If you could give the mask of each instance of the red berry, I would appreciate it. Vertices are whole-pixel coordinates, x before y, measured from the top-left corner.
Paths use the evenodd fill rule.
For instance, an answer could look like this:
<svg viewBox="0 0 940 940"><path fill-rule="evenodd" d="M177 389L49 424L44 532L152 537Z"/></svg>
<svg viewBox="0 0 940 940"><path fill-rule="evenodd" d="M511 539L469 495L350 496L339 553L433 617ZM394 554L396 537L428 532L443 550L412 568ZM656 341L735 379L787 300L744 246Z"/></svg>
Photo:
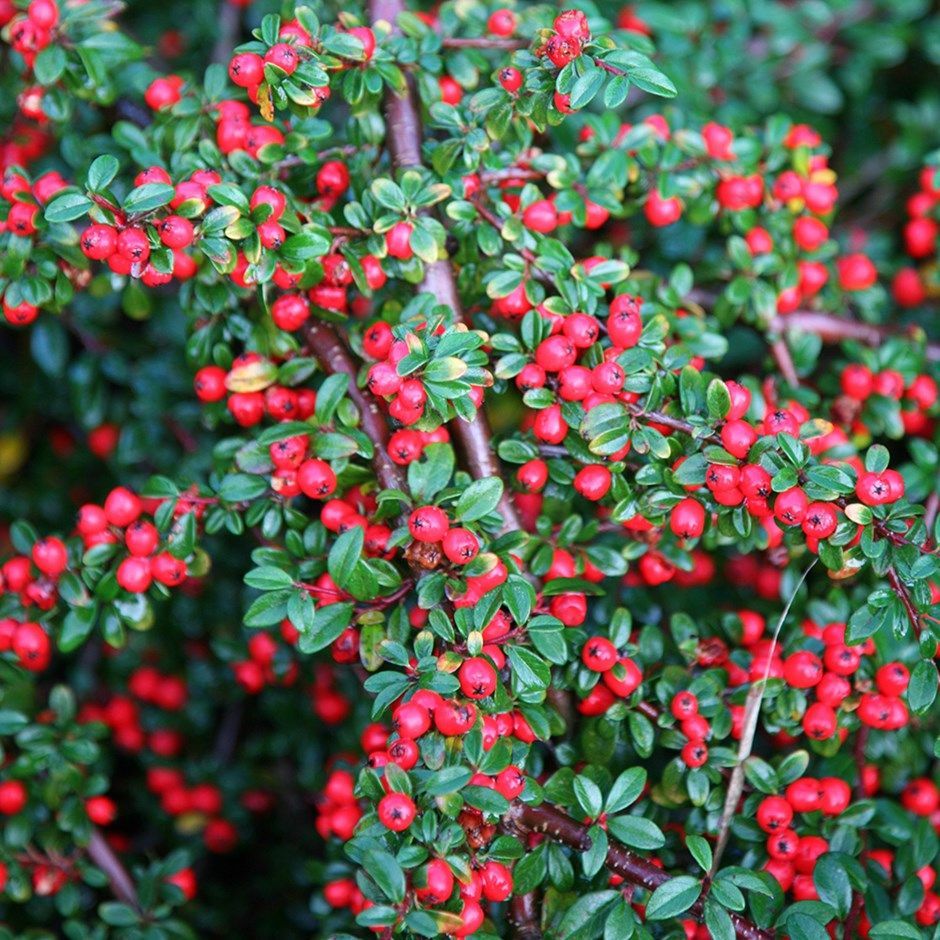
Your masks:
<svg viewBox="0 0 940 940"><path fill-rule="evenodd" d="M33 545L31 553L32 561L41 572L52 579L56 579L68 567L68 556L66 546L60 539L53 537L47 537L38 541Z"/></svg>
<svg viewBox="0 0 940 940"><path fill-rule="evenodd" d="M513 67L505 67L499 73L499 81L503 88L511 94L515 94L522 87L523 81L523 77L520 71Z"/></svg>
<svg viewBox="0 0 940 940"><path fill-rule="evenodd" d="M10 816L21 812L27 804L27 791L25 786L21 781L15 780L0 781L0 814Z"/></svg>
<svg viewBox="0 0 940 940"><path fill-rule="evenodd" d="M310 459L303 462L297 470L297 483L303 493L311 499L324 499L330 496L336 489L337 481L335 473L327 462L317 459Z"/></svg>
<svg viewBox="0 0 940 940"><path fill-rule="evenodd" d="M264 60L258 55L254 53L242 53L234 56L230 61L228 72L233 83L242 88L249 88L260 84L264 79Z"/></svg>
<svg viewBox="0 0 940 940"><path fill-rule="evenodd" d="M760 828L769 833L787 829L792 821L793 817L793 809L788 801L782 797L770 796L763 799L757 810L756 819Z"/></svg>
<svg viewBox="0 0 940 940"><path fill-rule="evenodd" d="M388 253L391 257L401 260L408 260L413 257L414 253L410 243L413 227L410 223L401 221L395 224L385 235L386 245Z"/></svg>
<svg viewBox="0 0 940 940"><path fill-rule="evenodd" d="M479 542L476 536L467 529L456 527L448 530L443 538L442 545L444 553L452 563L461 565L466 564L473 560L479 552Z"/></svg>
<svg viewBox="0 0 940 940"><path fill-rule="evenodd" d="M461 666L458 674L461 690L467 697L474 699L487 698L495 692L497 684L497 678L496 671L488 660L478 657L466 659Z"/></svg>
<svg viewBox="0 0 940 940"><path fill-rule="evenodd" d="M432 543L441 541L447 533L449 528L449 521L446 513L438 507L426 506L414 510L410 515L408 525L412 536L416 541Z"/></svg>

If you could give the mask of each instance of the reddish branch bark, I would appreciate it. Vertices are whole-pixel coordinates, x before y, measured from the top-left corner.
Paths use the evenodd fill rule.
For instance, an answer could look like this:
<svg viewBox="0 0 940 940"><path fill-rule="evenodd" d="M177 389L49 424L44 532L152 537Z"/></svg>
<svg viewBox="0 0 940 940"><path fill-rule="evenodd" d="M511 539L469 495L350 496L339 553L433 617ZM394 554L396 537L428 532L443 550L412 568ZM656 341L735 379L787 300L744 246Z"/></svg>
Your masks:
<svg viewBox="0 0 940 940"><path fill-rule="evenodd" d="M480 37L444 37L442 41L443 48L468 48L493 49L511 51L526 48L530 43L524 39Z"/></svg>
<svg viewBox="0 0 940 940"><path fill-rule="evenodd" d="M305 328L305 338L307 346L324 368L331 373L342 373L350 376L349 394L360 413L363 431L373 443L374 451L372 462L379 484L385 489L406 489L405 477L400 467L392 461L388 454L386 446L390 436L387 422L378 404L372 396L358 387L356 367L346 347L330 325L322 321L315 321Z"/></svg>
<svg viewBox="0 0 940 940"><path fill-rule="evenodd" d="M105 873L109 881L113 895L120 901L137 911L141 910L135 886L130 876L105 839L97 829L93 829L90 841L87 848L88 855L92 862Z"/></svg>
<svg viewBox="0 0 940 940"><path fill-rule="evenodd" d="M873 325L827 313L805 310L800 310L774 319L770 323L772 329L782 331L793 329L815 334L825 343L836 343L845 340L855 340L871 346L877 346L893 335L899 335L900 331L887 326ZM940 343L928 343L926 347L928 359L935 361L940 360Z"/></svg>
<svg viewBox="0 0 940 940"><path fill-rule="evenodd" d="M516 940L542 940L542 932L540 926L540 910L539 899L535 892L529 892L524 894L516 895L511 899L508 919L513 929L513 934Z"/></svg>
<svg viewBox="0 0 940 940"><path fill-rule="evenodd" d="M503 820L508 826L522 832L540 833L580 852L589 851L591 844L587 826L578 822L556 807L546 804L531 806L515 800ZM620 875L630 884L652 891L673 877L647 860L611 840L606 861L608 869ZM776 936L776 931L761 928L737 914L729 912L737 937L741 940L773 940ZM704 901L701 897L687 912L690 917L702 922L704 914Z"/></svg>
<svg viewBox="0 0 940 940"><path fill-rule="evenodd" d="M414 85L409 81L406 93L400 96L390 92L386 93L385 106L388 148L394 169L422 167L422 129ZM488 421L482 409L478 409L472 421L457 420L451 423L451 429L463 453L466 463L475 479L500 476ZM457 320L465 320L452 267L448 260L438 260L427 265L420 289L433 295L438 302L451 308ZM402 0L369 0L370 17L373 24L385 20L398 33L397 20L404 7ZM499 507L504 532L523 529L521 520L508 493L504 491Z"/></svg>

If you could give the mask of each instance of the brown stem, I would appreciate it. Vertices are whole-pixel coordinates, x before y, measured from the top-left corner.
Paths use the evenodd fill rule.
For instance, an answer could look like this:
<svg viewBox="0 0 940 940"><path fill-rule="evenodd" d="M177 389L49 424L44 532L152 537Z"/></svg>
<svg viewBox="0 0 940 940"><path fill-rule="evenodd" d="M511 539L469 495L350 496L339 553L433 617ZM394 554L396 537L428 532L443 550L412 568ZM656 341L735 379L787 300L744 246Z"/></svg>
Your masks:
<svg viewBox="0 0 940 940"><path fill-rule="evenodd" d="M928 533L928 537L932 538L932 530L940 508L940 493L935 491L931 493L926 502L925 507L924 524Z"/></svg>
<svg viewBox="0 0 940 940"><path fill-rule="evenodd" d="M619 76L626 75L625 71L599 58L595 57L594 60L595 65L611 74Z"/></svg>
<svg viewBox="0 0 940 940"><path fill-rule="evenodd" d="M578 822L556 807L549 804L531 806L515 800L504 817L507 826L521 832L539 833L581 852L589 851L591 844L587 825ZM611 840L609 844L606 861L608 869L618 874L631 884L652 891L673 878L669 873ZM739 915L729 912L736 935L741 940L772 940L777 936L775 931L761 928ZM686 914L701 922L704 916L704 900L700 897Z"/></svg>
<svg viewBox="0 0 940 940"><path fill-rule="evenodd" d="M525 39L478 37L447 37L442 39L442 47L447 48L470 48L506 50L510 51L527 48L530 43Z"/></svg>
<svg viewBox="0 0 940 940"><path fill-rule="evenodd" d="M331 373L344 373L350 377L349 394L360 413L363 430L373 443L374 450L372 461L378 482L385 489L406 490L405 477L399 466L392 461L388 454L386 446L390 436L387 422L377 402L369 393L359 388L356 382L357 370L347 349L331 326L323 321L314 321L306 327L305 336L306 344L324 368Z"/></svg>
<svg viewBox="0 0 940 940"><path fill-rule="evenodd" d="M104 872L108 879L112 892L117 899L140 913L141 909L134 882L103 836L97 829L93 829L87 849L89 857L94 864Z"/></svg>
<svg viewBox="0 0 940 940"><path fill-rule="evenodd" d="M238 38L241 27L241 6L227 0L219 0L219 7L216 30L217 39L213 47L211 62L222 64L227 63L232 55L234 47L238 44Z"/></svg>
<svg viewBox="0 0 940 940"><path fill-rule="evenodd" d="M771 329L781 331L793 329L815 334L825 343L836 343L845 340L856 340L869 346L877 346L893 335L898 335L899 331L893 327L873 325L827 313L805 310L800 310L774 318L770 324ZM928 359L935 361L940 360L940 343L928 343L926 347Z"/></svg>
<svg viewBox="0 0 940 940"><path fill-rule="evenodd" d="M523 894L516 895L511 899L508 919L513 929L513 936L518 940L541 940L542 936L540 925L540 914L538 897L534 891Z"/></svg>
<svg viewBox="0 0 940 940"><path fill-rule="evenodd" d="M390 91L386 94L385 107L388 147L395 169L422 166L421 144L423 137L417 101L413 86L409 80L405 94L399 96ZM450 426L475 479L500 476L492 440L492 433L483 409L478 409L472 421L455 420ZM448 260L438 260L426 265L420 291L433 294L439 303L450 308L456 320L463 321L464 317L452 266ZM370 0L369 9L373 24L383 20L391 24L394 33L398 33L397 18L404 10L403 0ZM522 522L508 493L504 490L499 506L504 532L522 530Z"/></svg>
<svg viewBox="0 0 940 940"><path fill-rule="evenodd" d="M779 338L771 342L771 351L778 368L790 386L794 388L799 387L799 378L788 346L785 339Z"/></svg>

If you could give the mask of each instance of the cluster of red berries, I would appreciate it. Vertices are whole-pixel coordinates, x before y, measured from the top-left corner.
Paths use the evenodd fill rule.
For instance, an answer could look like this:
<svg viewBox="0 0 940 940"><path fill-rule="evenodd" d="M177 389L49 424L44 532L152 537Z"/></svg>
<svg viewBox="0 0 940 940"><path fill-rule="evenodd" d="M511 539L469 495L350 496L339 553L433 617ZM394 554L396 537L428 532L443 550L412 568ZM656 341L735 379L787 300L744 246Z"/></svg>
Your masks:
<svg viewBox="0 0 940 940"><path fill-rule="evenodd" d="M12 49L20 55L28 71L32 70L37 55L53 42L59 21L60 14L56 0L30 0L25 13L19 13L10 5L0 6L0 26L6 26Z"/></svg>
<svg viewBox="0 0 940 940"><path fill-rule="evenodd" d="M586 639L581 651L581 660L585 667L593 672L599 673L602 681L596 683L587 695L577 705L579 713L589 716L604 714L618 699L627 699L642 685L643 674L641 669L634 660L627 656L621 655L614 644L606 637L596 636Z"/></svg>
<svg viewBox="0 0 940 940"><path fill-rule="evenodd" d="M693 693L683 690L674 695L670 703L670 712L679 724L679 730L688 739L680 753L680 759L688 768L699 768L707 762L708 754L706 742L711 732L711 727L707 718L699 713L699 701Z"/></svg>
<svg viewBox="0 0 940 940"><path fill-rule="evenodd" d="M862 363L850 363L843 368L840 377L840 387L843 394L853 402L862 405L874 394L902 402L909 407L901 408L900 415L906 434L928 437L932 435L935 425L935 418L931 415L938 400L938 389L936 381L929 374L919 374L908 382L903 374L894 369L885 369L876 373ZM859 416L853 423L852 430L862 434L868 430Z"/></svg>
<svg viewBox="0 0 940 940"><path fill-rule="evenodd" d="M197 398L204 403L218 402L227 398L227 410L241 427L251 427L260 423L266 416L277 422L292 420L302 421L312 416L316 406L316 394L312 389L287 387L276 383L276 368L273 363L257 353L247 352L237 357L228 370L214 365L205 366L198 370L194 378L194 388Z"/></svg>
<svg viewBox="0 0 940 940"><path fill-rule="evenodd" d="M904 244L907 254L916 261L927 262L935 256L937 249L937 237L940 230L937 219L937 207L940 202L940 188L937 184L937 167L926 166L920 171L918 191L909 197L906 206L908 219L903 231ZM923 303L928 296L928 283L923 275L915 266L902 267L896 274L892 283L892 292L895 299L901 306L912 307Z"/></svg>
<svg viewBox="0 0 940 940"><path fill-rule="evenodd" d="M281 295L271 306L272 320L278 328L287 331L299 330L309 319L312 304L320 308L346 314L350 306L347 288L354 282L350 264L342 254L333 251L319 259L323 272L319 282L307 290L306 294L293 292ZM370 290L379 290L386 282L387 278L379 260L374 255L364 255L359 261ZM364 298L356 298L363 303L353 303L353 313L366 312L369 306Z"/></svg>
<svg viewBox="0 0 940 940"><path fill-rule="evenodd" d="M355 779L351 771L341 768L335 768L329 773L323 790L317 797L316 805L317 815L315 823L316 830L322 838L328 839L334 836L345 842L351 839L363 813L355 794Z"/></svg>
<svg viewBox="0 0 940 940"><path fill-rule="evenodd" d="M31 181L20 172L8 172L0 185L0 198L8 204L6 219L0 222L0 234L8 233L19 238L33 239L36 234L42 206L48 203L57 194L68 186L68 182L56 171L47 171ZM21 297L13 298L11 293L4 293L2 301L2 313L7 322L15 326L26 326L38 317L39 307Z"/></svg>
<svg viewBox="0 0 940 940"><path fill-rule="evenodd" d="M309 687L309 700L314 713L319 720L329 726L339 725L348 719L352 711L353 703L336 685L337 675L335 668L325 663L319 663L315 665L313 681Z"/></svg>
<svg viewBox="0 0 940 940"><path fill-rule="evenodd" d="M388 403L389 414L401 424L408 426L417 424L424 415L427 393L420 376L415 374L405 377L399 374L398 365L411 351L408 338L395 339L388 323L380 320L369 326L363 334L363 350L369 357L378 360L370 366L367 383L371 392ZM483 400L483 388L473 386L470 395L475 406L480 407ZM421 342L418 333L426 326L421 324L413 335L416 342ZM436 335L442 334L445 329L442 325L437 328ZM389 450L394 458L394 451Z"/></svg>
<svg viewBox="0 0 940 940"><path fill-rule="evenodd" d="M248 659L231 663L236 681L248 694L257 695L267 686L280 685L287 687L292 686L298 678L299 670L297 663L292 659L288 659L285 666L275 665L275 658L280 660L284 647L269 633L260 631L253 634L248 641ZM293 648L300 634L289 620L283 620L280 627L281 636L289 648Z"/></svg>
<svg viewBox="0 0 940 940"><path fill-rule="evenodd" d="M213 203L207 189L222 182L221 176L214 170L197 170L187 179L174 184L166 170L158 166L151 166L138 173L134 181L135 185L160 184L174 187L174 195L169 204L169 210L181 210L182 214L173 211L145 222L130 222L121 211L114 211L116 224L94 223L81 232L79 244L83 253L89 260L105 262L113 273L138 278L149 287L158 287L169 283L175 278L180 281L187 280L195 275L197 268L196 260L185 251L198 239L198 231L192 220L206 212ZM151 262L151 253L161 246L172 251L172 264L169 270L158 268Z"/></svg>
<svg viewBox="0 0 940 940"><path fill-rule="evenodd" d="M239 87L245 89L251 101L258 103L261 84L266 81L266 66L272 66L277 70L277 74L292 75L303 62L310 57L311 50L318 46L318 41L296 20L287 20L281 24L278 37L279 41L267 49L263 56L253 52L236 53L229 62L228 73L232 82ZM369 27L357 26L344 31L358 40L362 48L362 57L343 61L342 68L363 66L371 60L376 44L374 33ZM329 85L310 87L315 99L308 107L311 114L316 114L322 105L330 96Z"/></svg>
<svg viewBox="0 0 940 940"><path fill-rule="evenodd" d="M85 703L80 712L80 720L84 722L100 721L109 728L117 745L128 751L136 753L146 749L159 757L175 757L181 752L184 743L182 735L177 731L164 727L145 730L138 701L154 707L162 712L176 713L183 709L189 700L186 682L180 677L162 674L151 666L142 666L132 673L128 686L131 695L114 695L105 704Z"/></svg>
<svg viewBox="0 0 940 940"><path fill-rule="evenodd" d="M117 487L109 493L102 506L89 503L82 506L78 513L77 529L86 549L101 545L122 543L129 553L118 565L115 576L120 587L132 593L144 593L155 581L169 588L181 586L187 578L187 564L166 549L160 550L161 536L151 519L163 500L141 498L125 487ZM203 507L197 505L188 498L183 498L176 505L174 513L178 516L192 510L198 513Z"/></svg>
<svg viewBox="0 0 940 940"><path fill-rule="evenodd" d="M825 817L837 817L845 811L852 799L851 789L845 781L836 777L816 778L802 777L787 785L785 796L766 796L757 807L756 822L767 835L766 847L769 857L763 867L778 881L782 890L790 893L795 901L819 900L813 876L813 872L820 857L830 850L829 842L820 835L799 835L793 827L796 814L820 813Z"/></svg>
<svg viewBox="0 0 940 940"><path fill-rule="evenodd" d="M159 798L161 807L167 815L176 817L197 815L203 817L202 836L206 848L215 853L230 852L238 843L238 833L236 827L222 815L223 805L222 793L216 785L206 782L188 786L182 773L174 768L155 766L146 771L146 784L149 791Z"/></svg>

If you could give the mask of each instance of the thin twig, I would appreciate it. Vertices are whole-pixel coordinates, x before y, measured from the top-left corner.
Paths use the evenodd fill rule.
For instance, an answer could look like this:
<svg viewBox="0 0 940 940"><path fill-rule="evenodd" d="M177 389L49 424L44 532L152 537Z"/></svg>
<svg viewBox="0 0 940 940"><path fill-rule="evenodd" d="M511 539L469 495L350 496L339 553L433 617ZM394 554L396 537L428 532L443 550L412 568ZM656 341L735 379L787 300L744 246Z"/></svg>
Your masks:
<svg viewBox="0 0 940 940"><path fill-rule="evenodd" d="M241 18L242 8L229 0L219 0L219 9L216 30L216 41L214 45L211 59L212 63L225 64L231 58L234 47L238 44L238 38L241 27Z"/></svg>
<svg viewBox="0 0 940 940"><path fill-rule="evenodd" d="M120 901L133 908L138 913L142 913L134 883L127 871L99 830L93 828L87 849L88 855L92 862L105 873L110 884L113 895Z"/></svg>
<svg viewBox="0 0 940 940"><path fill-rule="evenodd" d="M887 569L887 576L892 588L901 601L906 613L908 619L914 631L915 636L919 636L921 631L920 620L920 616L911 598L907 588L901 580L893 566Z"/></svg>
<svg viewBox="0 0 940 940"><path fill-rule="evenodd" d="M779 338L772 341L770 345L772 354L779 370L791 387L795 388L799 386L799 378L788 346L785 339Z"/></svg>
<svg viewBox="0 0 940 940"><path fill-rule="evenodd" d="M778 619L768 654L764 675L752 684L746 700L742 732L735 766L732 772L720 821L709 879L714 878L730 835L730 825L743 792L745 764L752 752L762 702L771 667L771 662L781 630L799 591L818 559L814 559L802 574Z"/></svg>
<svg viewBox="0 0 940 940"><path fill-rule="evenodd" d="M512 51L526 48L530 45L530 41L525 39L478 37L446 37L441 40L443 48L467 48L490 49Z"/></svg>
<svg viewBox="0 0 940 940"><path fill-rule="evenodd" d="M315 321L306 327L305 338L307 346L328 373L343 373L350 377L349 394L360 413L363 430L372 442L374 449L372 460L377 479L384 489L406 490L405 477L399 466L393 462L388 454L386 446L390 436L387 422L376 400L367 392L359 388L356 382L357 370L350 354L332 327L323 321Z"/></svg>

